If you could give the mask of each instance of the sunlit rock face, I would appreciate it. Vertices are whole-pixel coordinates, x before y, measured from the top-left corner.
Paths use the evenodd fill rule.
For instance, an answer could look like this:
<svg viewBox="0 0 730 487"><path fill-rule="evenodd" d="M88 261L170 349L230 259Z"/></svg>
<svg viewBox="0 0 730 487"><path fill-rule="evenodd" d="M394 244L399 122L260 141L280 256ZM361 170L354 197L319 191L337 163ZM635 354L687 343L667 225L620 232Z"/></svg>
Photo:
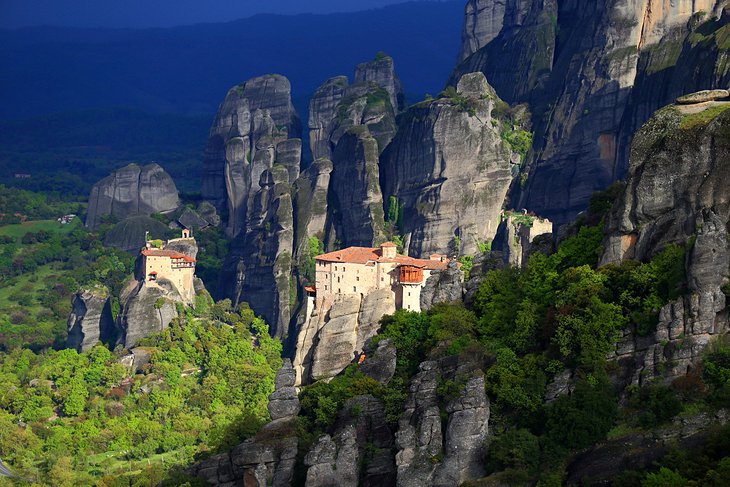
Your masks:
<svg viewBox="0 0 730 487"><path fill-rule="evenodd" d="M464 254L475 254L480 242L493 239L499 223L499 216L512 180L510 169L511 149L500 137L501 122L491 117L497 99L496 94L480 72L463 76L459 82L454 98L443 97L412 106L401 116L396 136L381 158L381 177L384 198L396 197L402 212L402 229L408 254L415 257L423 257L435 252L448 253L459 250Z"/></svg>
<svg viewBox="0 0 730 487"><path fill-rule="evenodd" d="M711 88L726 88L730 80L726 49L713 39L729 19L723 12L724 0L681 0L670 2L659 0L618 0L614 2L585 2L550 0L473 0L467 3L460 61L450 81L454 85L463 73L483 71L499 96L509 103L529 102L536 131L535 144L527 183L520 195L515 196L514 207L525 207L562 225L586 207L591 194L626 174L631 136L654 111L684 93Z"/></svg>
<svg viewBox="0 0 730 487"><path fill-rule="evenodd" d="M602 264L616 264L628 259L647 260L670 244L684 245L691 241L685 260L687 292L661 309L656 330L647 336L640 336L631 329L626 329L616 348L614 359L622 366L623 378L627 383L642 384L652 381L669 382L683 376L695 366L709 343L715 338L728 332L730 319L724 287L730 280L730 241L727 234L730 221L730 187L727 183L730 173L730 101L708 101L695 104L669 106L657 112L637 133L633 141L630 165L625 187L608 217Z"/></svg>

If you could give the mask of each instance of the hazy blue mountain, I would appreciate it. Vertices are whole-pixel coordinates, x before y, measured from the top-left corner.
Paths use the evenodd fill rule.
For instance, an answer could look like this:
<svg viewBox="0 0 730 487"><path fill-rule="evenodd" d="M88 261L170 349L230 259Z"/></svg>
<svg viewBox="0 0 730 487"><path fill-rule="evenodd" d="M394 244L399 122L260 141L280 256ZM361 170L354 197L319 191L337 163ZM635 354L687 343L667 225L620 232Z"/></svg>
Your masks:
<svg viewBox="0 0 730 487"><path fill-rule="evenodd" d="M459 33L462 22L463 1L442 2L412 2L364 12L317 15L257 15L246 19L220 24L203 24L165 29L91 29L40 27L0 32L0 119L16 119L56 112L114 106L124 106L148 111L193 114L214 114L217 103L229 87L253 76L276 71L291 79L296 106L301 110L316 87L328 77L340 74L352 75L352 66L382 50L393 56L406 91L413 97L440 90L454 63L459 47Z"/></svg>

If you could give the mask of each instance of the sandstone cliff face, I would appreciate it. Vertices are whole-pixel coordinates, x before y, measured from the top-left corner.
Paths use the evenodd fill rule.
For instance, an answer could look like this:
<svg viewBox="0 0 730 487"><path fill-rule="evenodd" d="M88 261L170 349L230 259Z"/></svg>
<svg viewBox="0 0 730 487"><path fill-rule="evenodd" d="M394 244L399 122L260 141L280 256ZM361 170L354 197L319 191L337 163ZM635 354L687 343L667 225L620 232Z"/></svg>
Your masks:
<svg viewBox="0 0 730 487"><path fill-rule="evenodd" d="M141 167L136 164L131 164L116 171L93 186L90 194L86 225L89 229L95 229L101 222L104 217L110 215L121 220L131 216L143 215L147 216L157 212L164 213L178 208L180 204L177 189L171 177L157 164L151 164Z"/></svg>
<svg viewBox="0 0 730 487"><path fill-rule="evenodd" d="M182 303L183 299L173 284L165 279L158 279L158 287L146 287L136 280L132 280L120 296L120 309L117 319L117 327L119 331L118 343L127 348L133 348L140 339L161 331L168 327L173 318L178 316L175 303Z"/></svg>
<svg viewBox="0 0 730 487"><path fill-rule="evenodd" d="M80 352L88 350L98 343L108 343L114 341L116 332L110 306L108 288L92 288L83 290L75 294L72 300L72 309L67 322L68 335L66 342L67 348L73 348Z"/></svg>
<svg viewBox="0 0 730 487"><path fill-rule="evenodd" d="M391 291L386 288L370 292L366 295L355 294L338 296L329 310L323 315L321 310L316 310L303 324L298 331L295 356L293 361L297 374L297 385L309 383L313 380L332 378L356 359L358 354L362 352L368 339L377 334L380 319L387 314L392 314L395 310L395 303Z"/></svg>
<svg viewBox="0 0 730 487"><path fill-rule="evenodd" d="M357 65L355 72L355 83L373 83L382 88L388 93L390 103L394 110L398 111L402 110L404 104L404 100L401 83L395 72L393 59L389 56L379 53L374 60Z"/></svg>
<svg viewBox="0 0 730 487"><path fill-rule="evenodd" d="M292 315L290 304L292 257L294 238L293 206L290 186L288 182L288 171L282 166L276 165L262 173L259 184L260 188L252 202L251 215L247 225L248 230L232 242L230 252L226 259L221 276L223 287L236 304L241 301L247 301L254 311L269 323L271 336L282 337L289 334L289 321Z"/></svg>
<svg viewBox="0 0 730 487"><path fill-rule="evenodd" d="M291 186L299 177L301 160L301 125L291 102L291 89L289 81L281 75L268 75L252 79L231 89L220 107L210 132L204 165L201 192L203 197L227 215L226 233L234 238L221 275L221 288L235 303L244 300L250 303L256 314L263 316L270 325L272 334L279 337L287 335L290 317L290 279L294 241L294 213Z"/></svg>
<svg viewBox="0 0 730 487"><path fill-rule="evenodd" d="M203 168L201 196L215 205L219 211L228 210L228 220L226 224L227 233L233 237L245 231L253 201L258 190L261 174L277 161L291 170L295 180L298 173L300 148L295 140L301 137L300 122L291 102L291 89L289 81L281 75L268 75L252 79L230 89L220 107L210 131Z"/></svg>
<svg viewBox="0 0 730 487"><path fill-rule="evenodd" d="M510 103L530 102L536 132L536 139L528 183L519 200L519 206L528 208L559 223L567 222L585 208L592 192L606 187L613 180L624 176L627 165L627 148L634 130L655 110L683 92L712 87L726 87L728 81L727 48L707 34L727 21L708 20L700 29L699 22L718 14L725 0L679 0L671 3L655 0L600 2L579 2L559 0L474 0L467 5L461 62L452 76L452 85L462 73L482 70L501 97Z"/></svg>
<svg viewBox="0 0 730 487"><path fill-rule="evenodd" d="M508 145L500 139L501 122L491 117L497 95L480 72L461 77L455 99L444 98L418 104L410 108L401 118L397 135L381 158L381 177L383 197L397 196L403 217L402 233L408 254L415 257L423 257L435 252L474 254L480 242L493 239L499 222L499 215L512 179L510 168L511 152Z"/></svg>
<svg viewBox="0 0 730 487"><path fill-rule="evenodd" d="M727 236L730 219L730 187L726 184L730 173L730 131L730 102L707 102L701 104L666 108L659 111L641 129L634 138L630 167L625 190L614 206L607 222L603 263L616 263L626 259L646 260L670 243L685 244L693 235L695 239L686 259L687 294L662 308L656 331L645 338L627 329L617 347L615 357L625 374L624 381L639 384L656 379L667 382L684 375L694 366L707 345L715 336L726 334L730 323L726 296L722 289L730 279L730 241Z"/></svg>
<svg viewBox="0 0 730 487"><path fill-rule="evenodd" d="M487 437L490 406L484 388L484 376L474 370L473 364L461 364L454 358L423 362L419 367L419 373L412 379L409 394L396 436L397 486L402 487L459 485L463 482L483 477L484 443ZM440 378L452 379L467 376L462 392L444 407L448 418L443 430L436 389Z"/></svg>
<svg viewBox="0 0 730 487"><path fill-rule="evenodd" d="M342 248L353 246L369 246L385 241L383 199L380 188L378 149L379 145L366 126L358 126L347 131L340 139L333 155L333 170L331 175L329 195L330 209L330 220L334 228L334 233Z"/></svg>

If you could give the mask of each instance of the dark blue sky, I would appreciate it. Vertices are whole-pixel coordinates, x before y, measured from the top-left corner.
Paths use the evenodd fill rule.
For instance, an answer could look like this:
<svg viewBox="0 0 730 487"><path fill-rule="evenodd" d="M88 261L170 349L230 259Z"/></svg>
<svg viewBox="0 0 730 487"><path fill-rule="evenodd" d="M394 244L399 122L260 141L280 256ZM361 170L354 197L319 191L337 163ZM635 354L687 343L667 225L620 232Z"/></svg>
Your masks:
<svg viewBox="0 0 730 487"><path fill-rule="evenodd" d="M247 17L260 13L272 13L285 14L343 12L365 10L403 2L407 0L0 0L0 28L14 28L43 25L52 25L82 27L166 27L206 22L222 22Z"/></svg>

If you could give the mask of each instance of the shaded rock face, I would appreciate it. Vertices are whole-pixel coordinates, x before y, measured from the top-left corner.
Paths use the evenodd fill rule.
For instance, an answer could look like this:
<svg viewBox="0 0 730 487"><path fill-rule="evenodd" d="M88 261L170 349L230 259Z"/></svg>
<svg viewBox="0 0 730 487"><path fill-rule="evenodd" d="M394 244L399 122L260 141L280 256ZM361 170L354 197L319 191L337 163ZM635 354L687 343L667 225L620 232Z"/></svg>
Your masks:
<svg viewBox="0 0 730 487"><path fill-rule="evenodd" d="M483 466L484 442L487 436L490 411L489 402L484 389L484 376L475 371L475 364L459 364L458 359L450 358L440 362L430 361L421 363L418 374L412 378L409 394L396 436L397 485L404 487L429 485L436 486L451 486L482 477L485 473ZM461 395L446 404L445 409L448 419L443 430L436 388L441 378L453 380L466 377Z"/></svg>
<svg viewBox="0 0 730 487"><path fill-rule="evenodd" d="M294 213L291 186L299 176L301 159L301 125L291 102L291 89L289 81L281 75L268 75L252 79L231 89L220 107L210 132L204 165L201 191L203 198L227 215L226 232L233 240L221 274L221 287L235 304L243 300L249 302L253 310L270 324L271 334L278 337L287 336L291 316L290 303L290 279L294 240Z"/></svg>
<svg viewBox="0 0 730 487"><path fill-rule="evenodd" d="M281 166L275 166L261 174L260 184L261 188L252 203L252 215L247 226L249 230L232 242L230 253L226 258L221 276L222 285L227 295L232 297L234 304L246 300L254 311L269 323L272 336L283 337L289 334L289 322L292 315L290 304L292 257L294 238L294 227L292 197L286 169Z"/></svg>
<svg viewBox="0 0 730 487"><path fill-rule="evenodd" d="M364 349L366 341L377 333L380 319L387 314L395 313L395 304L392 292L386 288L370 292L366 295L355 294L338 296L325 316L321 316L321 311L316 310L304 323L298 332L294 365L297 372L297 384L306 384L313 380L332 378L353 362Z"/></svg>
<svg viewBox="0 0 730 487"><path fill-rule="evenodd" d="M157 164L142 166L135 164L131 164L116 171L93 186L90 194L86 225L90 229L95 229L107 215L122 220L131 216L143 215L148 216L157 212L162 213L172 211L179 207L180 203L177 189L171 177Z"/></svg>
<svg viewBox="0 0 730 487"><path fill-rule="evenodd" d="M663 457L672 450L691 451L707 443L713 429L728 423L727 411L721 410L716 413L702 413L688 417L677 417L667 426L653 430L649 433L633 433L627 436L603 442L574 456L567 467L566 485L608 485L621 473L652 468Z"/></svg>
<svg viewBox="0 0 730 487"><path fill-rule="evenodd" d="M286 359L277 374L275 381L275 390L269 397L268 409L272 419L256 436L235 447L231 452L214 456L191 467L189 473L205 480L211 485L242 485L256 487L289 487L293 479L296 462L298 443L296 435L296 417L299 411L299 403L294 385L295 374L290 361Z"/></svg>
<svg viewBox="0 0 730 487"><path fill-rule="evenodd" d="M726 62L727 52L705 34L720 25L709 23L698 29L700 23L719 13L723 0L682 0L663 2L657 0L598 2L581 2L558 0L472 0L467 6L461 61L452 76L451 85L464 73L482 70L501 97L509 103L530 103L536 130L534 158L530 162L528 183L517 203L562 225L585 208L593 191L602 189L625 174L630 136L655 110L687 92L711 88L726 88L730 78ZM697 32L705 38L698 42Z"/></svg>
<svg viewBox="0 0 730 487"><path fill-rule="evenodd" d="M268 75L252 79L232 88L220 106L210 131L203 168L201 192L202 197L216 206L218 210L227 212L226 232L233 237L245 231L253 201L260 187L261 174L276 162L285 166L293 174L292 183L298 174L300 146L297 150L297 141L301 136L301 126L291 101L291 85L285 77L278 75Z"/></svg>
<svg viewBox="0 0 730 487"><path fill-rule="evenodd" d="M169 230L163 223L148 216L133 216L125 219L114 226L106 235L104 239L104 245L114 247L129 252L136 252L145 246L147 231L150 237L163 239Z"/></svg>
<svg viewBox="0 0 730 487"><path fill-rule="evenodd" d="M420 306L422 311L428 311L435 303L449 303L458 301L462 301L464 289L463 274L458 265L457 261L451 260L446 270L437 271L433 271L431 275L426 281L420 295Z"/></svg>
<svg viewBox="0 0 730 487"><path fill-rule="evenodd" d="M178 316L175 303L182 303L183 299L171 282L163 279L158 279L157 283L160 287L146 287L137 281L131 281L120 296L120 309L117 319L117 327L119 331L118 342L127 348L133 348L140 339L161 331L168 327L171 321Z"/></svg>
<svg viewBox="0 0 730 487"><path fill-rule="evenodd" d="M343 247L356 246L370 246L377 242L385 242L383 202L379 181L378 143L366 127L358 127L350 130L341 137L333 155L333 170L331 174L329 197L330 219L335 230L335 234Z"/></svg>
<svg viewBox="0 0 730 487"><path fill-rule="evenodd" d="M366 125L378 143L378 155L386 147L394 135L396 130L395 115L402 103L403 97L399 81L396 75L392 58L384 56L357 66L354 83L349 85L346 76L339 76L328 80L318 88L310 102L309 124L310 134L310 146L314 158L333 159L333 153L341 137L353 127Z"/></svg>
<svg viewBox="0 0 730 487"><path fill-rule="evenodd" d="M116 331L112 316L108 289L86 289L75 294L72 300L72 309L67 322L68 335L66 342L67 348L72 348L80 352L88 350L98 343L109 343L114 341Z"/></svg>
<svg viewBox="0 0 730 487"><path fill-rule="evenodd" d="M475 254L479 243L493 238L497 230L500 212L512 179L510 168L511 150L500 137L501 123L490 116L497 96L480 72L463 76L457 89L458 94L465 102L444 98L415 105L401 116L397 135L382 156L380 169L383 197L397 196L403 217L402 231L407 254L416 257L423 257L435 252L444 253L459 251L464 254ZM458 241L459 249L454 248Z"/></svg>
<svg viewBox="0 0 730 487"><path fill-rule="evenodd" d="M323 436L307 455L304 462L307 467L306 486L353 486L395 486L395 462L391 452L393 445L393 434L386 422L384 405L380 400L368 395L352 397L344 406L338 416L333 434Z"/></svg>
<svg viewBox="0 0 730 487"><path fill-rule="evenodd" d="M366 358L360 365L360 371L365 375L374 379L383 384L387 384L394 375L396 368L397 350L391 339L381 339L374 347L369 341L364 348Z"/></svg>
<svg viewBox="0 0 730 487"><path fill-rule="evenodd" d="M668 107L659 111L641 129L634 138L630 168L625 189L615 204L607 220L603 264L616 263L626 259L646 260L669 244L684 244L692 236L697 237L686 258L687 294L661 308L658 327L650 336L641 337L628 328L617 345L614 358L622 368L622 380L627 383L641 384L651 380L670 382L691 370L710 341L728 332L729 318L727 299L721 288L730 281L730 242L728 238L728 224L730 220L730 187L726 184L730 173L730 138L728 134L730 119L730 104L711 102L699 107Z"/></svg>

